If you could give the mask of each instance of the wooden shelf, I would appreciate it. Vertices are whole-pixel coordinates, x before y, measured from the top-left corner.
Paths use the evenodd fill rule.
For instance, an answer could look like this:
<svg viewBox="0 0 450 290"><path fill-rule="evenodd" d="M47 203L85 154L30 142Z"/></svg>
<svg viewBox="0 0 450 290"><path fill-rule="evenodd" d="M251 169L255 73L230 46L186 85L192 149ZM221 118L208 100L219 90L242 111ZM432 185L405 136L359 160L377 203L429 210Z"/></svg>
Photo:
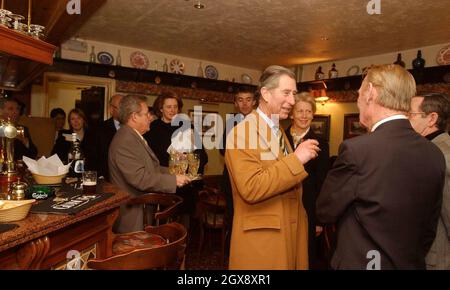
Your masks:
<svg viewBox="0 0 450 290"><path fill-rule="evenodd" d="M215 80L204 78L158 71L137 69L133 68L118 66L62 59L55 59L53 65L49 67L47 71L91 76L115 79L122 81L146 83L168 86L197 89L220 92L230 93L234 93L241 88L247 88L256 89L255 85L244 84L219 80Z"/></svg>
<svg viewBox="0 0 450 290"><path fill-rule="evenodd" d="M9 55L23 58L45 64L51 65L53 62L53 54L55 50L55 46L52 45L43 41L13 30L0 26L0 51Z"/></svg>
<svg viewBox="0 0 450 290"><path fill-rule="evenodd" d="M299 82L297 85L299 91L319 90L324 88L322 82L324 82L327 87L327 91L339 91L358 90L361 84L363 79L361 75L355 75L357 76L352 76L329 79L319 80L304 82ZM417 84L450 83L450 65L443 66L427 67L420 71L412 70L408 70L413 75L415 79Z"/></svg>
<svg viewBox="0 0 450 290"><path fill-rule="evenodd" d="M16 31L0 26L0 88L10 90L21 90L36 77L45 70L45 66L53 63L53 55L55 46Z"/></svg>

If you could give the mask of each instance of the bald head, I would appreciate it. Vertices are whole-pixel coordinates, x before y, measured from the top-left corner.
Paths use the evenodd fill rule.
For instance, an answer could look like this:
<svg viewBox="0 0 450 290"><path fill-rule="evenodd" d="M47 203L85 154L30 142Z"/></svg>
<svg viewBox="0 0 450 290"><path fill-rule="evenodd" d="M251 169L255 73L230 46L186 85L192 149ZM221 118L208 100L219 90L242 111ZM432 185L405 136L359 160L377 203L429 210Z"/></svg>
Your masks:
<svg viewBox="0 0 450 290"><path fill-rule="evenodd" d="M123 96L119 94L114 94L110 99L109 106L111 115L115 120L119 120L119 108L120 102Z"/></svg>

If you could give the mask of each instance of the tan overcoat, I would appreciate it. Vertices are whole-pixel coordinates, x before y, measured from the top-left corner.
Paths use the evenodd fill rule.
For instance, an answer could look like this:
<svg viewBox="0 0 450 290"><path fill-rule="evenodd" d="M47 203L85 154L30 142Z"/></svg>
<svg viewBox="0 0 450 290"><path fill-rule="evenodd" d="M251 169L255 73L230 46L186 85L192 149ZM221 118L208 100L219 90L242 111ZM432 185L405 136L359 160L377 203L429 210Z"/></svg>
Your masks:
<svg viewBox="0 0 450 290"><path fill-rule="evenodd" d="M307 251L308 231L307 215L302 204L301 190L301 183L308 175L303 166L294 154L283 132L289 154L284 156L276 139L272 134L270 128L257 112L253 111L231 131L227 138L227 147L225 159L230 175L233 195L234 209L234 215L231 240L229 269L308 269L308 255Z"/></svg>

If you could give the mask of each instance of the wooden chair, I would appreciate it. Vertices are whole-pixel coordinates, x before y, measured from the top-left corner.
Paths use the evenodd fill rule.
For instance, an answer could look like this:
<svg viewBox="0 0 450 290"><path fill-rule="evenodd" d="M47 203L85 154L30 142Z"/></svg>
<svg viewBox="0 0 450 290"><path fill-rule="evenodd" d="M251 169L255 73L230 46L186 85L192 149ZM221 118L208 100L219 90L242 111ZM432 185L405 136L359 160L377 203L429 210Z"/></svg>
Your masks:
<svg viewBox="0 0 450 290"><path fill-rule="evenodd" d="M198 250L201 254L205 240L212 242L213 238L214 232L220 232L221 257L221 261L224 262L225 254L225 247L227 234L226 198L218 189L206 187L199 192L199 200L198 215L200 224L199 245ZM207 235L209 239L206 239Z"/></svg>
<svg viewBox="0 0 450 290"><path fill-rule="evenodd" d="M174 194L152 193L149 193L132 198L128 203L128 205L143 205L143 223L145 228L148 225L158 225L162 222L162 223L166 223L171 221L176 220L179 207L184 200L180 197ZM154 207L154 211L151 215L150 213L152 210L148 207Z"/></svg>
<svg viewBox="0 0 450 290"><path fill-rule="evenodd" d="M160 268L169 269L179 269L183 263L186 245L186 241L187 231L183 225L176 223L168 223L163 225L154 227L148 225L145 229L145 233L160 237L165 243L161 245L148 248L136 246L134 250L128 252L117 254L111 257L102 260L98 259L88 261L87 267L91 269L106 270L135 270L156 269Z"/></svg>

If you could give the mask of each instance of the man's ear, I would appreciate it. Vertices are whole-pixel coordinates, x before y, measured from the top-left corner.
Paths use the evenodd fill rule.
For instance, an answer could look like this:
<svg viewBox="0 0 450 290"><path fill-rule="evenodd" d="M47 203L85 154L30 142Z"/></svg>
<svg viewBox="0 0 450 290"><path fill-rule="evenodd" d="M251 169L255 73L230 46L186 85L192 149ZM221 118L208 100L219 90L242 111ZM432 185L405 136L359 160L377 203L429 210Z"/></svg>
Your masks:
<svg viewBox="0 0 450 290"><path fill-rule="evenodd" d="M371 82L369 82L367 86L366 102L366 104L368 104L375 101L374 100L378 97L377 92L375 88Z"/></svg>
<svg viewBox="0 0 450 290"><path fill-rule="evenodd" d="M438 117L439 117L437 113L435 112L433 112L429 114L430 118L428 122L428 126L430 127L434 127L435 125L437 128Z"/></svg>
<svg viewBox="0 0 450 290"><path fill-rule="evenodd" d="M270 92L268 88L264 87L262 87L261 90L261 98L264 102L268 103L268 100Z"/></svg>

